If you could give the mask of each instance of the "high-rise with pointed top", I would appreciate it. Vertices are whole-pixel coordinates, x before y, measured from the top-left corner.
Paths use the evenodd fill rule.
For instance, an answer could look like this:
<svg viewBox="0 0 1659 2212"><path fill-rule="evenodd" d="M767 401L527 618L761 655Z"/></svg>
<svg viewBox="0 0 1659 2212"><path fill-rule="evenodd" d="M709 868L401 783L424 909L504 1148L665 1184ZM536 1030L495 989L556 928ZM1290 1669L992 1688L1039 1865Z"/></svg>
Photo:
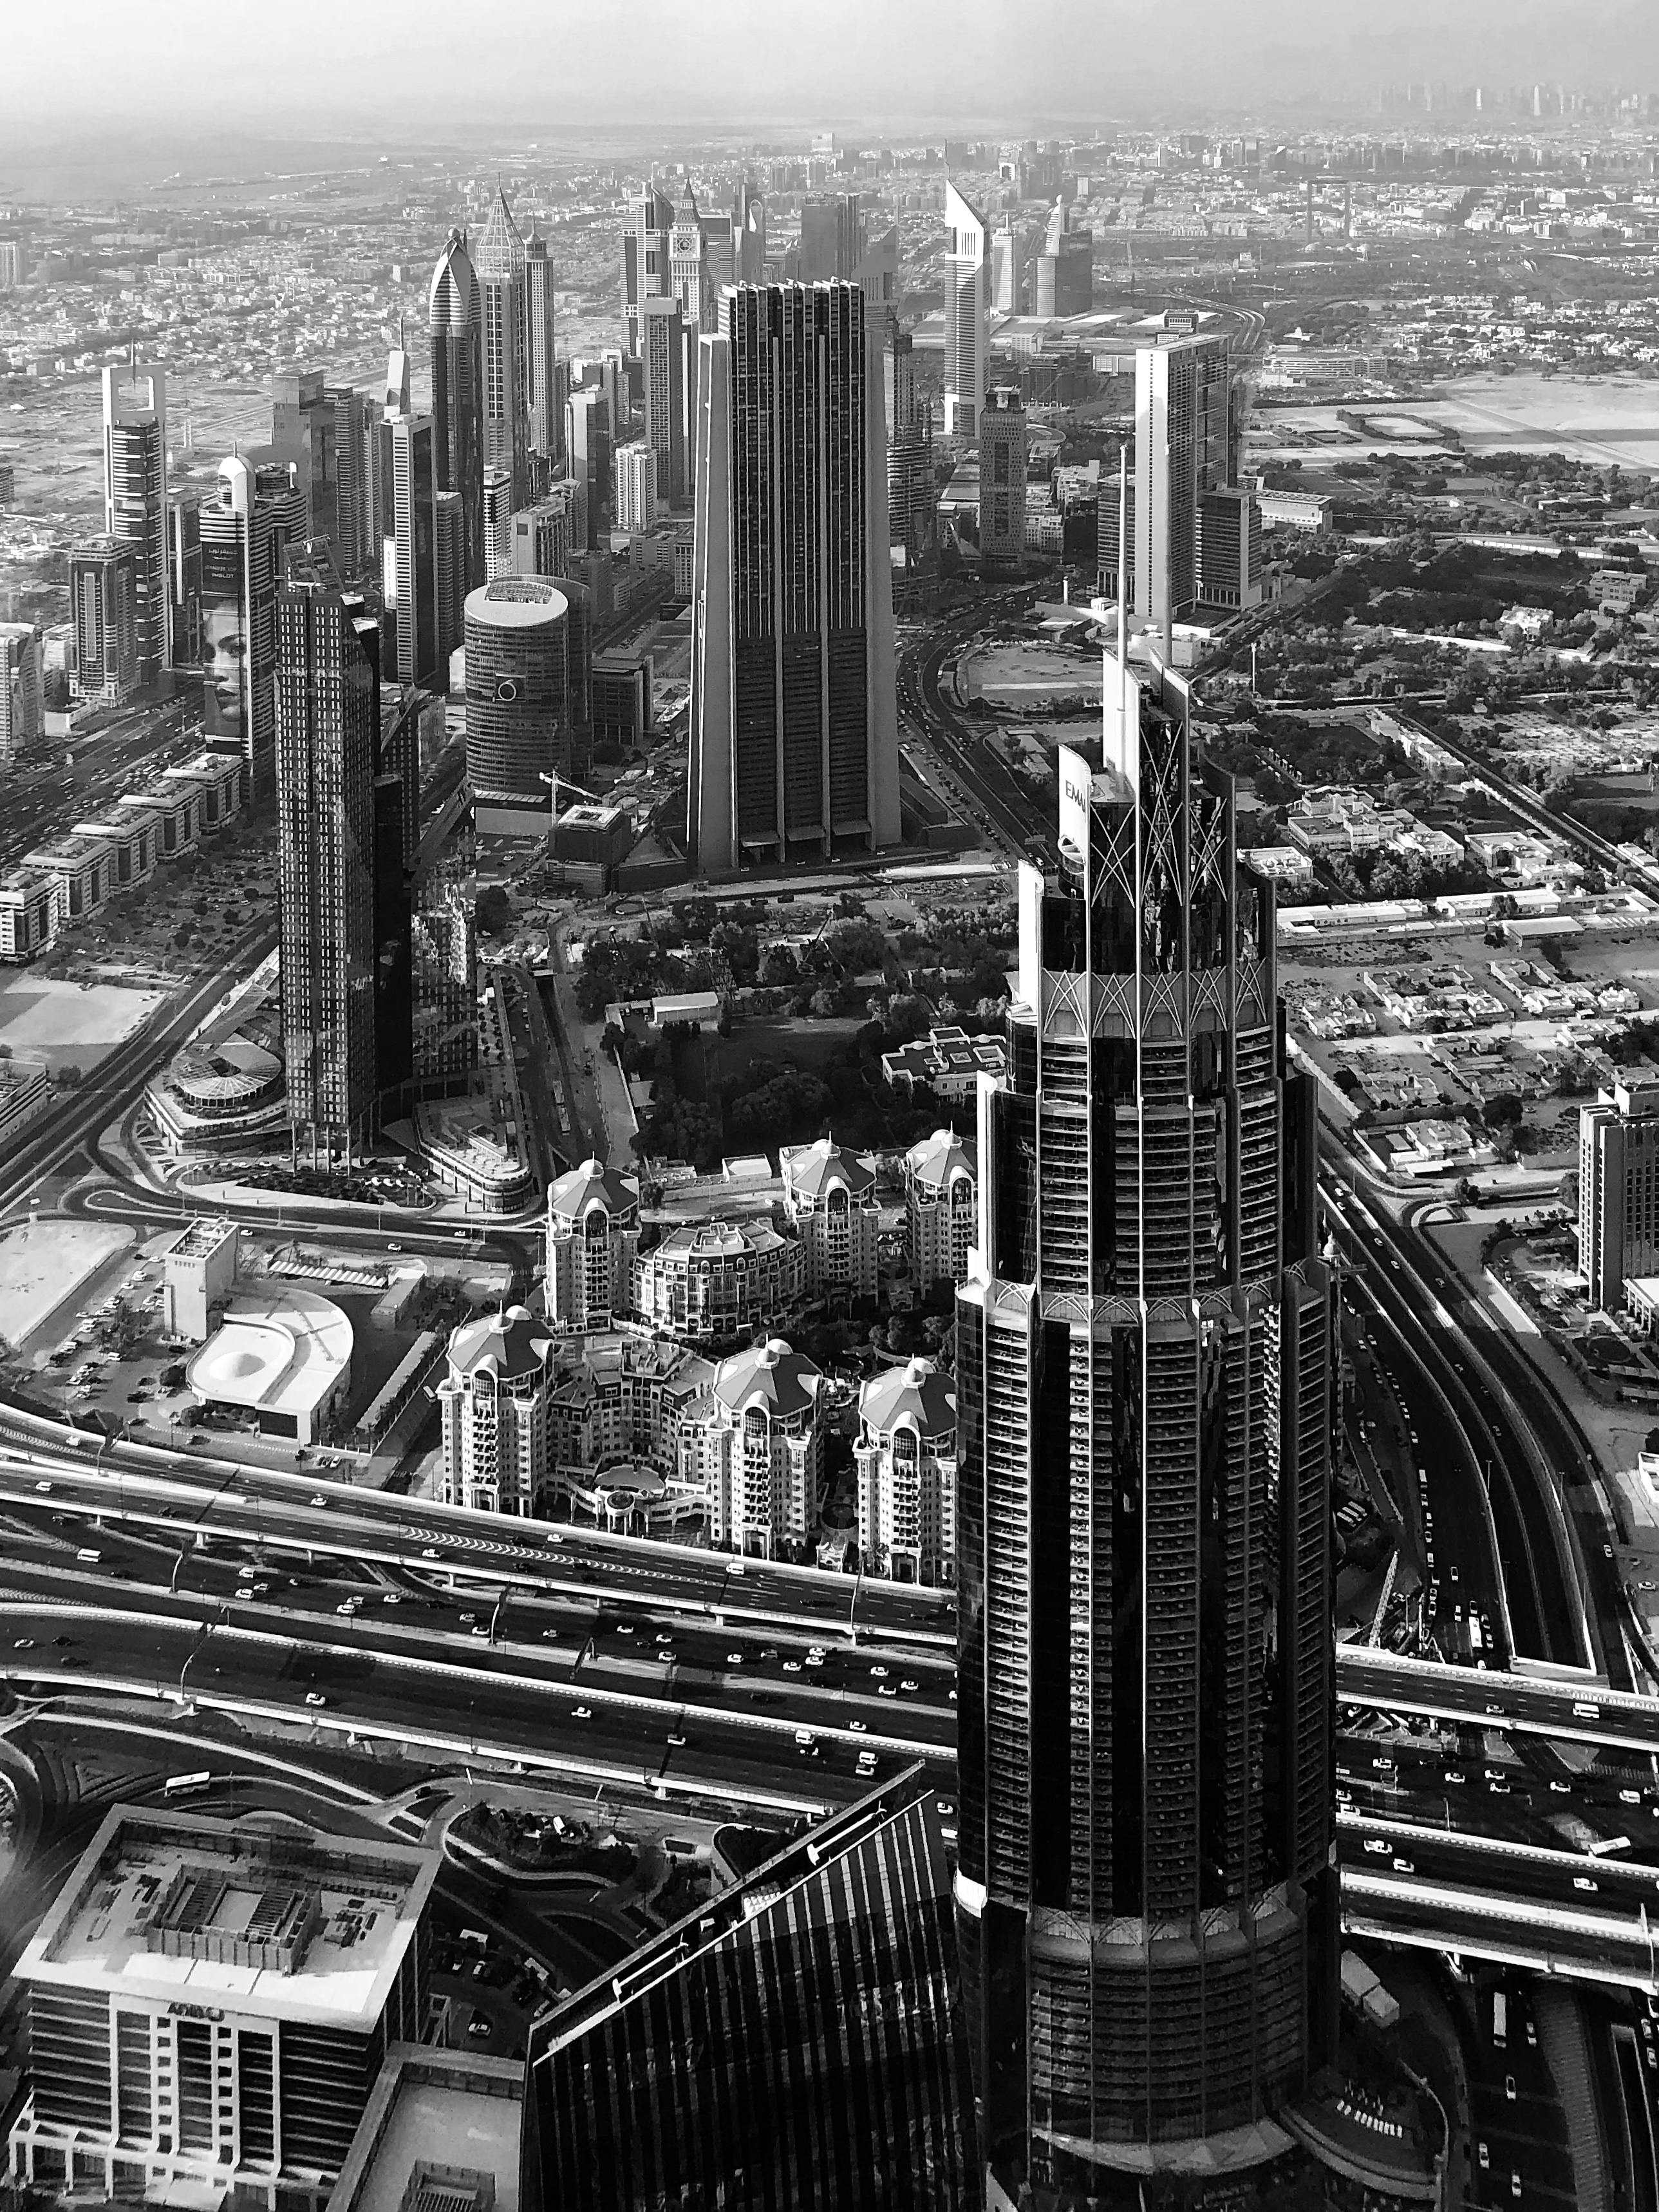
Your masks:
<svg viewBox="0 0 1659 2212"><path fill-rule="evenodd" d="M1009 1018L1009 1073L980 1083L979 1243L957 1304L960 1858L956 1891L988 2204L1146 2208L1290 2147L1279 2117L1332 2053L1339 1937L1332 1823L1331 1295L1307 1195L1315 1123L1309 1076L1287 1068L1275 985L1274 888L1237 860L1232 781L1195 755L1185 685L1156 665L1135 677L1108 658L1103 769L1060 750L1058 869L1020 868L1020 960Z"/></svg>
<svg viewBox="0 0 1659 2212"><path fill-rule="evenodd" d="M944 214L950 232L947 261L944 340L945 434L971 438L975 434L987 382L990 264L990 240L984 219L951 183L946 180Z"/></svg>
<svg viewBox="0 0 1659 2212"><path fill-rule="evenodd" d="M484 473L506 477L510 482L510 512L523 507L530 501L529 369L525 308L526 250L501 188L498 187L472 256L481 306L481 380Z"/></svg>
<svg viewBox="0 0 1659 2212"><path fill-rule="evenodd" d="M428 296L432 364L432 407L438 489L459 495L465 591L484 581L482 380L482 306L476 275L461 229L451 228L437 264ZM409 412L406 398L399 411Z"/></svg>

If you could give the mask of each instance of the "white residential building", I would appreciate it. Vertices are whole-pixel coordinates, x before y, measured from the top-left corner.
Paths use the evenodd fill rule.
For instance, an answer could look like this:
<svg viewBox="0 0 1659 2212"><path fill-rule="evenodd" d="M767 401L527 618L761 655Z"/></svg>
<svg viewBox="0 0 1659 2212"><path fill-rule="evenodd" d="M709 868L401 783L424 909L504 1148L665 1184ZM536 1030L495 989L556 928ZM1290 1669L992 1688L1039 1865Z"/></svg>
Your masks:
<svg viewBox="0 0 1659 2212"><path fill-rule="evenodd" d="M933 1284L942 1279L955 1284L965 1279L978 1225L977 1179L973 1158L955 1131L943 1128L918 1141L904 1156L903 1167L906 1203L906 1246L913 1291L924 1298Z"/></svg>
<svg viewBox="0 0 1659 2212"><path fill-rule="evenodd" d="M639 1178L603 1166L591 1157L554 1182L549 1190L546 1240L545 1303L548 1317L556 1327L584 1330L607 1328L628 1308L633 1267L639 1243Z"/></svg>
<svg viewBox="0 0 1659 2212"><path fill-rule="evenodd" d="M931 1584L948 1583L954 1576L957 1451L957 1399L953 1382L931 1362L919 1358L863 1383L859 1396L860 1434L856 1449L858 1544L864 1571Z"/></svg>
<svg viewBox="0 0 1659 2212"><path fill-rule="evenodd" d="M700 1484L707 1498L711 1540L717 1546L767 1557L805 1546L817 1525L824 1445L823 1376L814 1363L778 1338L721 1363L710 1389L685 1411L681 1444L681 1480Z"/></svg>
<svg viewBox="0 0 1659 2212"><path fill-rule="evenodd" d="M548 1407L555 1344L547 1327L521 1305L461 1325L450 1340L448 1373L437 1387L443 1422L443 1503L525 1516L534 1512L547 1480Z"/></svg>
<svg viewBox="0 0 1659 2212"><path fill-rule="evenodd" d="M780 1149L784 1209L802 1243L806 1287L808 1295L839 1295L848 1298L875 1297L878 1283L878 1212L874 1163L846 1152L827 1137L809 1145Z"/></svg>

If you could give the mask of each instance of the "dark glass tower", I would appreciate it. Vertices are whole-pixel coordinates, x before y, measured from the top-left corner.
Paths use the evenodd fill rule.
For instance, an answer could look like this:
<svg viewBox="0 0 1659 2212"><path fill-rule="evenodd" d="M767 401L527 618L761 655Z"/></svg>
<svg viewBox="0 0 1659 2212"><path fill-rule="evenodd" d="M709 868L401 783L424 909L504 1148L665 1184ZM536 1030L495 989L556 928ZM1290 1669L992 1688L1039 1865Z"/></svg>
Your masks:
<svg viewBox="0 0 1659 2212"><path fill-rule="evenodd" d="M1236 862L1232 781L1192 757L1184 685L1153 671L1108 702L1103 772L1062 750L1058 872L1021 866L1020 964L1007 1079L981 1093L980 1252L958 1302L960 1857L956 1893L984 2158L1009 2200L1061 2207L1165 2202L1192 2174L1248 2166L1286 2145L1273 2118L1326 2059L1334 2028L1337 1928L1333 1837L1329 1291L1304 1195L1312 1110L1305 1078L1285 1073L1276 1006L1273 889Z"/></svg>
<svg viewBox="0 0 1659 2212"><path fill-rule="evenodd" d="M531 2029L526 2076L520 2196L524 2212L628 2212L669 2204L688 2212L791 2212L808 2206L868 2212L961 2212L973 2191L969 2095L952 1949L947 1871L928 1778L919 1767L790 1844L748 1877L650 1942Z"/></svg>

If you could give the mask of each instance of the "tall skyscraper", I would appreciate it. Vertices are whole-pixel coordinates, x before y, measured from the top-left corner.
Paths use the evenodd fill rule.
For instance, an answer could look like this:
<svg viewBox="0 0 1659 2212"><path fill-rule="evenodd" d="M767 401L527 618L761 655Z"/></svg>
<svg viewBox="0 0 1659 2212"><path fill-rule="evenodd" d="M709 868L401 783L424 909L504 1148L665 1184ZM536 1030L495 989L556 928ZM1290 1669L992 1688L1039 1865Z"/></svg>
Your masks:
<svg viewBox="0 0 1659 2212"><path fill-rule="evenodd" d="M482 309L478 282L461 231L451 229L437 264L430 290L428 319L432 362L432 403L439 489L458 493L462 506L465 590L475 588L485 580L483 508L484 448L482 419ZM406 392L398 412L409 412Z"/></svg>
<svg viewBox="0 0 1659 2212"><path fill-rule="evenodd" d="M328 541L337 566L340 562L338 497L339 479L335 406L325 391L324 372L319 369L281 372L273 377L271 450L274 459L295 465L298 483L307 501L307 536Z"/></svg>
<svg viewBox="0 0 1659 2212"><path fill-rule="evenodd" d="M1023 559L1025 546L1026 488L1028 438L1025 410L1018 389L1000 386L987 394L979 418L979 548L983 568L1017 568Z"/></svg>
<svg viewBox="0 0 1659 2212"><path fill-rule="evenodd" d="M800 860L896 844L900 834L881 334L869 327L862 291L842 284L733 288L724 295L721 331L703 338L699 391L688 844L699 872L717 876L751 864Z"/></svg>
<svg viewBox="0 0 1659 2212"><path fill-rule="evenodd" d="M691 185L687 179L669 234L669 292L680 307L682 321L690 331L701 331L712 312L714 304L703 227Z"/></svg>
<svg viewBox="0 0 1659 2212"><path fill-rule="evenodd" d="M758 189L746 178L738 187L733 213L736 273L735 281L753 285L766 281L766 221L765 203Z"/></svg>
<svg viewBox="0 0 1659 2212"><path fill-rule="evenodd" d="M590 640L585 635L586 606L580 586L517 575L496 579L469 597L465 611L468 781L480 810L545 813L552 800L547 778L554 773L572 776L574 736L585 711L584 651L590 657Z"/></svg>
<svg viewBox="0 0 1659 2212"><path fill-rule="evenodd" d="M570 479L584 486L586 535L584 551L608 548L610 523L611 442L608 428L609 412L601 387L586 386L571 392L566 405L566 447Z"/></svg>
<svg viewBox="0 0 1659 2212"><path fill-rule="evenodd" d="M1308 1077L1287 1073L1279 1041L1273 887L1237 862L1232 780L1192 757L1186 686L1168 672L1121 676L1109 658L1103 770L1061 749L1058 873L1020 866L1019 960L1006 1078L981 1079L979 1246L957 1301L960 1858L956 1893L984 2155L1005 2202L1142 2205L1179 2175L1223 2172L1268 2155L1273 2119L1332 2053L1339 1923L1332 1838L1331 1292L1305 1194L1317 1128Z"/></svg>
<svg viewBox="0 0 1659 2212"><path fill-rule="evenodd" d="M104 536L84 540L72 549L70 557L70 592L75 640L74 693L77 697L118 704L130 697L142 684L142 663L139 652L141 548L130 539Z"/></svg>
<svg viewBox="0 0 1659 2212"><path fill-rule="evenodd" d="M1134 460L1127 514L1127 605L1135 623L1157 630L1168 653L1171 628L1202 605L1229 609L1255 607L1262 598L1259 506L1237 480L1239 430L1227 337L1168 332L1137 345ZM1117 561L1118 502L1114 490L1105 489L1100 503L1102 575L1112 587Z"/></svg>
<svg viewBox="0 0 1659 2212"><path fill-rule="evenodd" d="M838 2212L958 2212L971 2202L975 2178L959 1994L949 1936L946 1867L931 1784L915 1768L814 1827L536 2023L529 2038L519 2201L524 2212L552 2212L578 2203L589 2212L633 2212L641 2205L838 2208Z"/></svg>
<svg viewBox="0 0 1659 2212"><path fill-rule="evenodd" d="M386 672L408 685L433 680L445 665L449 652L459 642L458 605L463 597L453 568L458 545L463 551L467 519L463 495L439 493L439 437L433 417L409 411L403 357L394 353L388 383L387 411L378 427L379 459L378 467L384 543L384 598L395 636L394 665ZM441 499L450 501L447 521L440 526L439 509Z"/></svg>
<svg viewBox="0 0 1659 2212"><path fill-rule="evenodd" d="M1026 312L1026 257L1024 238L1015 230L1011 219L1006 219L991 238L990 306L994 312L1006 315L1019 315Z"/></svg>
<svg viewBox="0 0 1659 2212"><path fill-rule="evenodd" d="M105 534L132 543L138 550L138 684L154 684L172 663L169 629L170 597L167 586L167 436L165 373L158 367L145 365L129 371L107 367L103 373Z"/></svg>
<svg viewBox="0 0 1659 2212"><path fill-rule="evenodd" d="M289 545L304 540L306 501L291 466L270 463L254 469L237 456L220 463L217 498L201 508L202 635L205 731L211 746L239 752L247 766L250 788L256 796L269 795L275 781L275 595Z"/></svg>
<svg viewBox="0 0 1659 2212"><path fill-rule="evenodd" d="M506 475L511 483L508 513L526 504L530 495L530 374L525 307L526 251L502 191L499 187L473 258L481 307L483 459L484 472Z"/></svg>
<svg viewBox="0 0 1659 2212"><path fill-rule="evenodd" d="M1070 229L1069 204L1063 198L1057 200L1047 225L1043 249L1037 261L1034 313L1040 317L1062 317L1087 313L1093 306L1093 235L1089 231Z"/></svg>
<svg viewBox="0 0 1659 2212"><path fill-rule="evenodd" d="M622 240L622 314L624 351L632 358L642 353L644 301L668 295L669 289L669 235L675 215L672 202L653 183L645 185L630 203Z"/></svg>
<svg viewBox="0 0 1659 2212"><path fill-rule="evenodd" d="M198 667L202 655L202 587L201 499L191 494L170 496L167 514L168 572L173 665L181 670Z"/></svg>
<svg viewBox="0 0 1659 2212"><path fill-rule="evenodd" d="M944 339L945 434L972 438L987 383L990 279L990 240L984 221L948 179L945 189L945 220L949 230L946 279Z"/></svg>
<svg viewBox="0 0 1659 2212"><path fill-rule="evenodd" d="M0 622L0 763L10 765L40 739L44 728L44 670L41 632L37 623Z"/></svg>
<svg viewBox="0 0 1659 2212"><path fill-rule="evenodd" d="M884 392L887 439L889 546L903 549L902 572L909 577L930 559L937 546L937 494L934 474L932 406L917 390L912 337L891 315L886 322L883 350Z"/></svg>
<svg viewBox="0 0 1659 2212"><path fill-rule="evenodd" d="M377 564L378 550L371 527L366 434L368 407L364 394L354 388L329 386L324 394L333 417L333 445L336 478L335 544L337 562L342 576L350 579L363 575Z"/></svg>
<svg viewBox="0 0 1659 2212"><path fill-rule="evenodd" d="M524 249L524 290L528 434L530 453L549 463L557 461L562 454L562 392L555 348L555 285L546 240L534 226Z"/></svg>
<svg viewBox="0 0 1659 2212"><path fill-rule="evenodd" d="M657 495L672 506L686 498L687 471L685 438L685 333L677 303L667 297L648 297L642 302L639 326L643 372L645 440L655 457Z"/></svg>
<svg viewBox="0 0 1659 2212"><path fill-rule="evenodd" d="M287 578L278 587L275 709L281 994L289 1116L295 1147L307 1146L313 1159L359 1148L372 1127L376 1106L376 779L381 730L378 632L360 602L342 597L324 543L314 540L291 550Z"/></svg>
<svg viewBox="0 0 1659 2212"><path fill-rule="evenodd" d="M573 562L585 544L585 489L567 479L560 479L551 486L545 499L512 517L512 573L520 575L560 579L571 574Z"/></svg>
<svg viewBox="0 0 1659 2212"><path fill-rule="evenodd" d="M616 529L633 534L649 531L657 518L655 457L643 442L636 441L619 447L615 453L613 475L613 514Z"/></svg>

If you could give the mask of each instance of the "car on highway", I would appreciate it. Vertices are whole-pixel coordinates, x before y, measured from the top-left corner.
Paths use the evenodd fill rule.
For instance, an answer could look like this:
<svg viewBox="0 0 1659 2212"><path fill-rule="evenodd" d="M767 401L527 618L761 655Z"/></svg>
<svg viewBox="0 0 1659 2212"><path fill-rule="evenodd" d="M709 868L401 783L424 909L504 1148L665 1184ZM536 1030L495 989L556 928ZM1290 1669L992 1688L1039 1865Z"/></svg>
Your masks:
<svg viewBox="0 0 1659 2212"><path fill-rule="evenodd" d="M62 1649L70 1647L74 1640L67 1634L59 1634L53 1638L54 1645L58 1648Z"/></svg>
<svg viewBox="0 0 1659 2212"><path fill-rule="evenodd" d="M879 1680L886 1679L888 1671L885 1666L879 1664L873 1664L869 1670L871 1677Z"/></svg>
<svg viewBox="0 0 1659 2212"><path fill-rule="evenodd" d="M730 1666L737 1666L742 1663L744 1656L741 1650L730 1650L726 1655L726 1663Z"/></svg>
<svg viewBox="0 0 1659 2212"><path fill-rule="evenodd" d="M900 1687L905 1692L914 1693L919 1690L920 1685L917 1680L906 1678L901 1680Z"/></svg>
<svg viewBox="0 0 1659 2212"><path fill-rule="evenodd" d="M655 1637L654 1641L657 1646L670 1645L673 1641L673 1637L669 1632L660 1632Z"/></svg>
<svg viewBox="0 0 1659 2212"><path fill-rule="evenodd" d="M896 1698L899 1694L897 1687L890 1682L883 1682L878 1685L878 1696L888 1698Z"/></svg>
<svg viewBox="0 0 1659 2212"><path fill-rule="evenodd" d="M1640 1793L1634 1789L1622 1788L1619 1792L1620 1802L1628 1805L1639 1805L1642 1801Z"/></svg>
<svg viewBox="0 0 1659 2212"><path fill-rule="evenodd" d="M1573 1886L1577 1890L1590 1893L1596 1893L1598 1886L1594 1878L1581 1875L1573 1877Z"/></svg>
<svg viewBox="0 0 1659 2212"><path fill-rule="evenodd" d="M324 1510L327 1508L329 1502L326 1497L321 1493L315 1493L310 1498L309 1505L313 1510Z"/></svg>
<svg viewBox="0 0 1659 2212"><path fill-rule="evenodd" d="M821 1755L820 1747L814 1741L797 1745L797 1756L803 1759L818 1759Z"/></svg>
<svg viewBox="0 0 1659 2212"><path fill-rule="evenodd" d="M53 1486L51 1481L47 1480L41 1480L37 1481L34 1486L37 1492L45 1493L50 1492Z"/></svg>
<svg viewBox="0 0 1659 2212"><path fill-rule="evenodd" d="M394 1591L383 1592L380 1601L384 1605L395 1606L401 1603L401 1595Z"/></svg>
<svg viewBox="0 0 1659 2212"><path fill-rule="evenodd" d="M1414 1863L1408 1858L1396 1855L1392 1860L1392 1869L1394 1872L1409 1875L1414 1871Z"/></svg>
<svg viewBox="0 0 1659 2212"><path fill-rule="evenodd" d="M473 1611L465 1611L458 1613L458 1620L462 1625L470 1626L475 1622L477 1618L476 1613Z"/></svg>
<svg viewBox="0 0 1659 2212"><path fill-rule="evenodd" d="M34 1638L26 1637L15 1639L13 1648L19 1650L27 1650L34 1648Z"/></svg>
<svg viewBox="0 0 1659 2212"><path fill-rule="evenodd" d="M306 1692L305 1703L308 1707L319 1708L326 1707L327 1702L325 1694L314 1691Z"/></svg>
<svg viewBox="0 0 1659 2212"><path fill-rule="evenodd" d="M437 1561L441 1555L438 1548L428 1547L422 1550L421 1556L425 1560Z"/></svg>
<svg viewBox="0 0 1659 2212"><path fill-rule="evenodd" d="M1481 2140L1478 2144L1478 2162L1482 2171L1490 2170L1490 2154L1488 2143Z"/></svg>
<svg viewBox="0 0 1659 2212"><path fill-rule="evenodd" d="M1466 1784L1467 1777L1459 1770L1447 1769L1443 1771L1443 1784L1450 1785L1461 1785Z"/></svg>
<svg viewBox="0 0 1659 2212"><path fill-rule="evenodd" d="M1377 1838L1369 1838L1365 1840L1364 1848L1366 1853L1379 1856L1391 1856L1391 1846L1385 1839Z"/></svg>
<svg viewBox="0 0 1659 2212"><path fill-rule="evenodd" d="M572 1710L572 1717L578 1721L588 1721L593 1717L592 1709L585 1705L579 1705Z"/></svg>
<svg viewBox="0 0 1659 2212"><path fill-rule="evenodd" d="M799 1660L792 1658L783 1662L783 1671L792 1674L799 1674L802 1669L802 1662Z"/></svg>
<svg viewBox="0 0 1659 2212"><path fill-rule="evenodd" d="M1516 2101L1517 2097L1516 2080L1512 2073L1505 2076L1505 2088L1506 2099L1510 2101Z"/></svg>
<svg viewBox="0 0 1659 2212"><path fill-rule="evenodd" d="M556 1640L559 1632L556 1627L548 1626L541 1631L543 1640Z"/></svg>
<svg viewBox="0 0 1659 2212"><path fill-rule="evenodd" d="M1548 1784L1549 1790L1554 1794L1571 1795L1571 1786L1567 1782L1558 1779L1551 1779Z"/></svg>
<svg viewBox="0 0 1659 2212"><path fill-rule="evenodd" d="M1519 2200L1523 2196L1523 2184L1520 2171L1512 2169L1511 2179L1511 2192L1512 2200Z"/></svg>
<svg viewBox="0 0 1659 2212"><path fill-rule="evenodd" d="M687 1741L687 1737L682 1732L674 1731L669 1733L666 1740L669 1747L681 1748L685 1747Z"/></svg>
<svg viewBox="0 0 1659 2212"><path fill-rule="evenodd" d="M863 1719L855 1717L850 1719L847 1723L850 1729L856 1732L867 1732L867 1724Z"/></svg>
<svg viewBox="0 0 1659 2212"><path fill-rule="evenodd" d="M624 1622L617 1625L616 1632L620 1636L631 1637L636 1632L633 1624Z"/></svg>
<svg viewBox="0 0 1659 2212"><path fill-rule="evenodd" d="M805 1663L808 1669L821 1669L826 1663L826 1656L819 1652L814 1652L808 1655Z"/></svg>

